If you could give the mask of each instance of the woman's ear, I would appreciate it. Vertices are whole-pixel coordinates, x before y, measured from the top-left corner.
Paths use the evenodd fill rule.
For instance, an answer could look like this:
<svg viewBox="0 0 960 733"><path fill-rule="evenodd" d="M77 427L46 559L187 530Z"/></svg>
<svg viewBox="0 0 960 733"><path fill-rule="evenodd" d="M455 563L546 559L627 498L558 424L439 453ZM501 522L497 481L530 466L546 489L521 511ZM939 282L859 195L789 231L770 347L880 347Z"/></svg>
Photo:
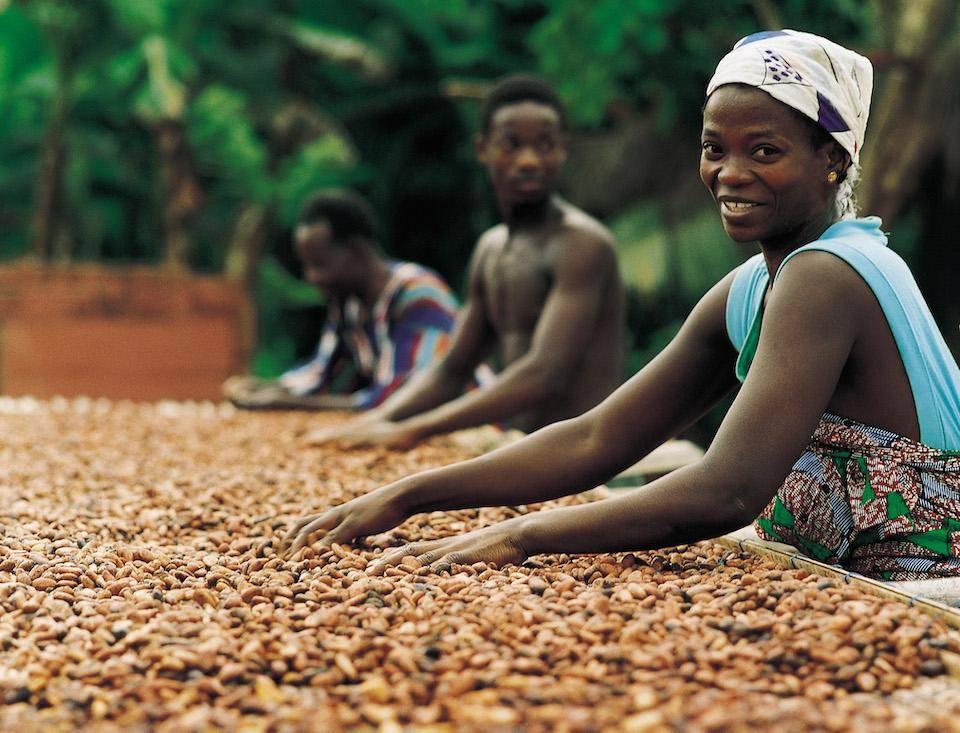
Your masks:
<svg viewBox="0 0 960 733"><path fill-rule="evenodd" d="M851 164L851 159L849 153L837 142L833 141L828 152L828 162L829 170L837 173L839 183L845 179L847 171Z"/></svg>

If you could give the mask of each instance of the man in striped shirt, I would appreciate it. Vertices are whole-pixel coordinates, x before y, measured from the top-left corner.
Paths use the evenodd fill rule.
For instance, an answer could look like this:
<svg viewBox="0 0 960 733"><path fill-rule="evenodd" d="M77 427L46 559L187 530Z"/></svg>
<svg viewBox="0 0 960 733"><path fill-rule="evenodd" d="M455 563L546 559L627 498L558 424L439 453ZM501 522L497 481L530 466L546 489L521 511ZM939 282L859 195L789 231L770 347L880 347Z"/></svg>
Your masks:
<svg viewBox="0 0 960 733"><path fill-rule="evenodd" d="M246 376L230 378L224 385L224 395L238 407L253 409L369 409L381 404L414 373L430 365L447 350L458 304L448 285L435 272L415 263L388 260L379 248L374 237L373 218L368 203L354 193L337 191L315 194L304 206L295 231L295 245L307 281L319 288L328 298L327 315L315 356L310 361L283 374L278 380L263 380Z"/></svg>

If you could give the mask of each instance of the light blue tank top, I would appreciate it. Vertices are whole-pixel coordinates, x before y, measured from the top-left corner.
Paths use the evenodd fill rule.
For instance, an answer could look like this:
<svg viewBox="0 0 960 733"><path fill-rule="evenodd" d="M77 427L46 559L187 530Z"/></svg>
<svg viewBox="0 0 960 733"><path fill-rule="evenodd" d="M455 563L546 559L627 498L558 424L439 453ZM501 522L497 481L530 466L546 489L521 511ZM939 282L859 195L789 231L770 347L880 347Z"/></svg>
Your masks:
<svg viewBox="0 0 960 733"><path fill-rule="evenodd" d="M800 252L815 250L828 252L842 259L856 271L871 288L885 315L900 353L913 393L920 429L921 442L931 447L946 450L960 450L960 370L945 342L907 266L897 254L888 248L886 235L880 230L880 220L874 217L840 221L828 228L818 240L801 247L786 257L778 269L777 277L789 260ZM762 255L757 254L738 269L729 293L726 308L726 323L728 334L738 353L737 376L742 382L755 353L760 330L763 300L769 278Z"/></svg>

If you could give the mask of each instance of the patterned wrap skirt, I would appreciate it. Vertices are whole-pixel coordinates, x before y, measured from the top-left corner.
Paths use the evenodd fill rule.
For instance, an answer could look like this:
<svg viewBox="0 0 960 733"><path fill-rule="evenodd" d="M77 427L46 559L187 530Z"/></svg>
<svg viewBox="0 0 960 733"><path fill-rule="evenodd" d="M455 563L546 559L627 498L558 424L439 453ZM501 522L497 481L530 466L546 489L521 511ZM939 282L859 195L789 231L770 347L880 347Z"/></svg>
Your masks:
<svg viewBox="0 0 960 733"><path fill-rule="evenodd" d="M791 544L813 558L871 577L892 580L917 580L960 575L960 451L938 450L899 435L825 412L809 444L754 525L761 538Z"/></svg>

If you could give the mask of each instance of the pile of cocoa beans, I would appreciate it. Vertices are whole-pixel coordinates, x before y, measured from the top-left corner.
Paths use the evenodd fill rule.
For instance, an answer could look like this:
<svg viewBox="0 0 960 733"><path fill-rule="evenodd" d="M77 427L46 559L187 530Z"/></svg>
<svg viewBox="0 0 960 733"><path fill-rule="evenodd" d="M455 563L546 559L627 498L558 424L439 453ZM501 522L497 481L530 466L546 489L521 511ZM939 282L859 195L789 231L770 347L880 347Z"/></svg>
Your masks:
<svg viewBox="0 0 960 733"><path fill-rule="evenodd" d="M365 571L385 546L458 533L543 507L531 506L419 515L374 541L283 556L277 551L291 521L408 474L475 455L464 441L440 437L407 452L305 447L303 435L345 416L238 412L227 406L204 403L137 404L99 400L0 400L0 730L204 731L572 731L727 731L960 730L960 634L915 608L871 596L852 586L707 542L659 551L587 556L538 556L517 567L458 566L439 574L410 561L378 578ZM589 500L574 496L553 505Z"/></svg>

